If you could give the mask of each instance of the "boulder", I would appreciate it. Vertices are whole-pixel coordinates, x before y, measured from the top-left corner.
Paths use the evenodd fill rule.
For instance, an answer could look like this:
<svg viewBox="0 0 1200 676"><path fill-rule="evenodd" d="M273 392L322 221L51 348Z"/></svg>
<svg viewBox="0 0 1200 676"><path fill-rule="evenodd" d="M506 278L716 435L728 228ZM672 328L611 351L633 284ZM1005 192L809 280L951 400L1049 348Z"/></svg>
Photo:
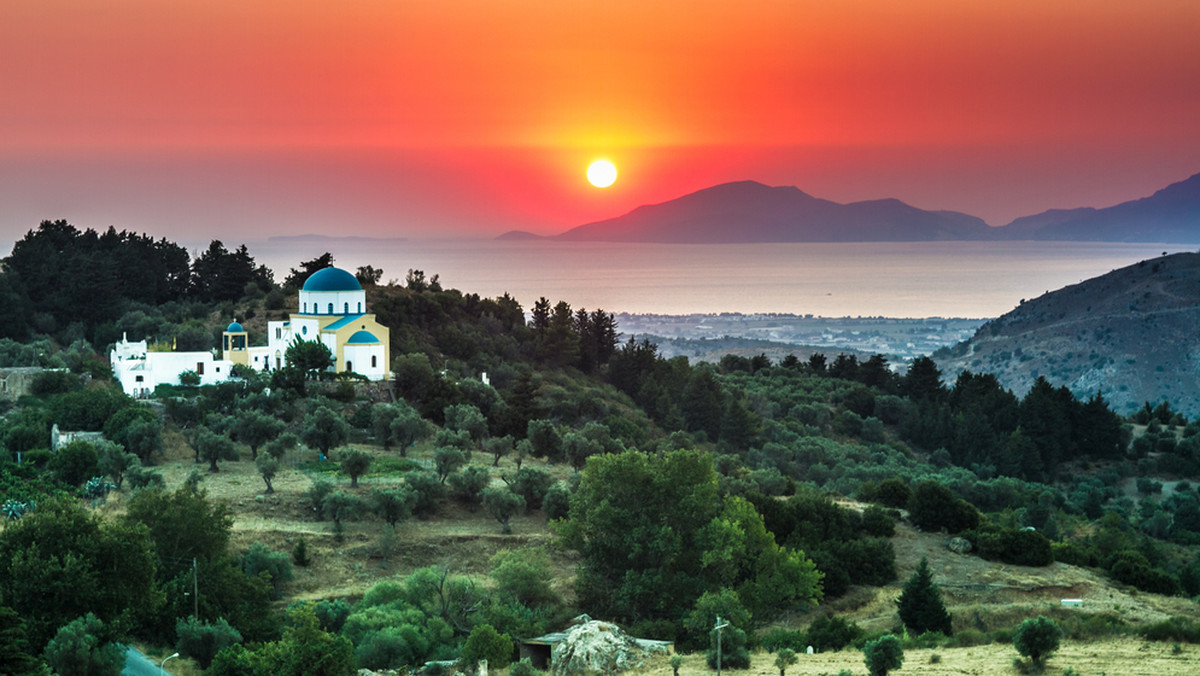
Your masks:
<svg viewBox="0 0 1200 676"><path fill-rule="evenodd" d="M587 620L570 628L566 633L566 637L553 648L551 673L555 676L582 674L614 674L639 665L650 653L667 649L653 645L643 644L627 634L615 624L601 621Z"/></svg>
<svg viewBox="0 0 1200 676"><path fill-rule="evenodd" d="M951 551L960 554L967 554L972 550L972 546L970 542L964 538L958 537L954 537L949 540L946 546Z"/></svg>

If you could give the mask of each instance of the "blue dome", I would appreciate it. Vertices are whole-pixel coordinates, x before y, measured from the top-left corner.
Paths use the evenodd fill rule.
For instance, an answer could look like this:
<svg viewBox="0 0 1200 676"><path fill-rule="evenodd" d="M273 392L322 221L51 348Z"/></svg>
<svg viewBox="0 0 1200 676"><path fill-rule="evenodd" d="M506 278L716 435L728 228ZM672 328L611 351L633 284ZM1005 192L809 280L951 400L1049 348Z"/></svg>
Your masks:
<svg viewBox="0 0 1200 676"><path fill-rule="evenodd" d="M226 333L241 333L245 332L245 331L241 324L236 321L227 326Z"/></svg>
<svg viewBox="0 0 1200 676"><path fill-rule="evenodd" d="M364 330L360 330L349 337L346 344L376 344L380 342L376 336L369 332Z"/></svg>
<svg viewBox="0 0 1200 676"><path fill-rule="evenodd" d="M303 285L302 290L306 291L327 292L350 291L361 291L362 287L354 275L342 269L334 267L327 267L310 275Z"/></svg>

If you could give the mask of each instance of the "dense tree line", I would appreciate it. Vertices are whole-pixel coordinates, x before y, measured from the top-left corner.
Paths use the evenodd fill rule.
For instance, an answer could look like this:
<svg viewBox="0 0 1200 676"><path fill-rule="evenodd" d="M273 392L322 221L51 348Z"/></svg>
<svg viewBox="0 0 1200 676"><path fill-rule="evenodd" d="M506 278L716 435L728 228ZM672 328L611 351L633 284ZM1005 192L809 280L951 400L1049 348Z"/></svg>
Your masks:
<svg viewBox="0 0 1200 676"><path fill-rule="evenodd" d="M218 240L193 261L186 250L173 242L111 228L101 233L91 229L81 230L62 220L45 221L14 244L11 255L4 259L0 274L0 305L11 309L0 336L21 340L37 335L52 335L67 344L80 337L101 344L121 337L117 323L130 311L154 312L159 306L193 302L235 301L245 296L248 286L268 291L273 285L270 271L255 262L244 245L231 252Z"/></svg>

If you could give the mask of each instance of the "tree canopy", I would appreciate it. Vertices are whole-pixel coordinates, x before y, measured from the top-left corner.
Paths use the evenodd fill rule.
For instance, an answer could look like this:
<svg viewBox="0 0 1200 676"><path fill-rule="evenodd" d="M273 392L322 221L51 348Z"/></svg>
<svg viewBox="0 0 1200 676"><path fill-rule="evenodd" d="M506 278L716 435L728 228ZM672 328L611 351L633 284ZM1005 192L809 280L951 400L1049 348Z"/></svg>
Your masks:
<svg viewBox="0 0 1200 676"><path fill-rule="evenodd" d="M745 606L760 609L797 602L816 602L821 596L820 575L801 552L790 552L776 545L753 506L736 498L720 501L711 455L695 451L673 451L660 456L628 451L589 459L569 511L568 539L583 557L576 581L582 604L605 615L631 621L654 619L681 620L702 593L725 587L736 589Z"/></svg>

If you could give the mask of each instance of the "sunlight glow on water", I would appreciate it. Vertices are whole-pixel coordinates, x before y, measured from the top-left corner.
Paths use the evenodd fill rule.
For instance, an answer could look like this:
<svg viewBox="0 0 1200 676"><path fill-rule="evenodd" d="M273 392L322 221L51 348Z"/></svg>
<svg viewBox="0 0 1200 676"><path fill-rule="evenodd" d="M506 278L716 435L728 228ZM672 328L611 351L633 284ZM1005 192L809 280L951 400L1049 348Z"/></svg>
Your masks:
<svg viewBox="0 0 1200 676"><path fill-rule="evenodd" d="M384 269L384 279L402 282L409 268L439 275L443 286L491 298L509 292L528 310L540 296L569 302L572 307L634 313L680 314L728 312L813 314L818 316L959 317L995 317L1010 310L1023 300L1162 254L1191 249L1177 245L1147 244L1008 242L818 243L707 245L471 240L420 240L379 243L331 241L314 243L250 244L251 254L274 271L279 282L290 268L330 250L337 265L351 271L368 264Z"/></svg>

